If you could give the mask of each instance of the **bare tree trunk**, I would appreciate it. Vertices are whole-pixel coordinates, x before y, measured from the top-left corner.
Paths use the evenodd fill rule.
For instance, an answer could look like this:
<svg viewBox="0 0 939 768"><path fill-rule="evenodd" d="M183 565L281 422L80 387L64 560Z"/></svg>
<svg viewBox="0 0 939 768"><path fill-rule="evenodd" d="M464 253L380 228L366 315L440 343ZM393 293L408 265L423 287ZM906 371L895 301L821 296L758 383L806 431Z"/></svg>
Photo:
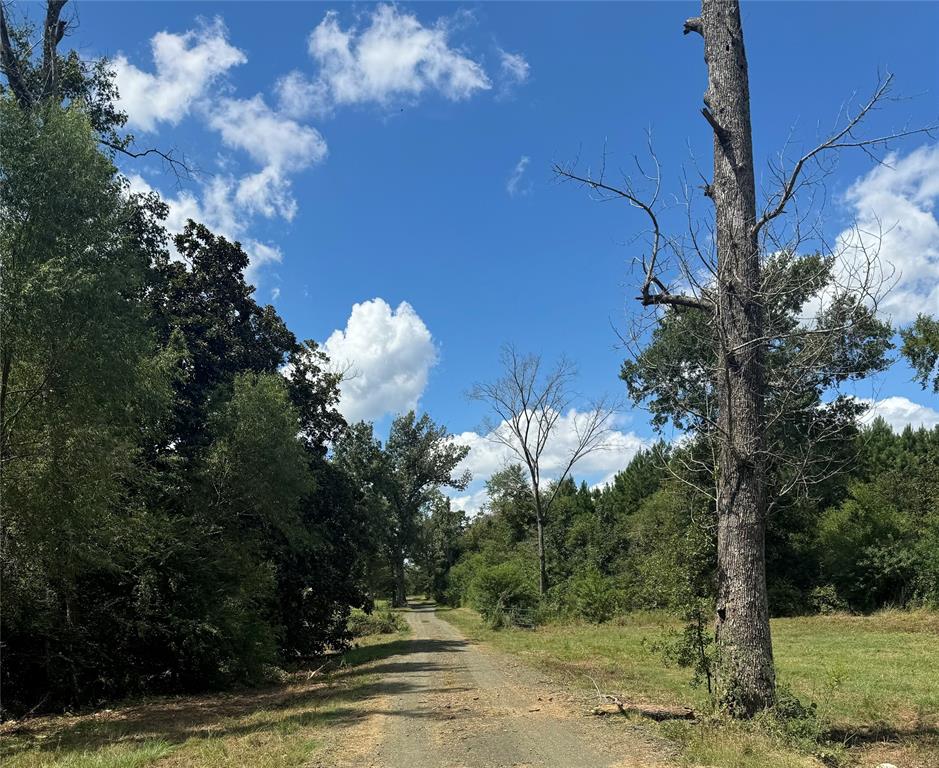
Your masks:
<svg viewBox="0 0 939 768"><path fill-rule="evenodd" d="M404 558L402 552L395 552L392 559L393 578L394 582L392 600L392 607L399 608L406 607L407 603L406 592L406 584L404 562Z"/></svg>
<svg viewBox="0 0 939 768"><path fill-rule="evenodd" d="M747 63L738 2L727 0L702 0L702 18L689 21L686 30L703 34L708 75L704 114L714 131L714 175L710 193L716 208L718 266L716 308L719 343L718 375L720 445L717 478L718 566L716 634L717 652L716 679L719 701L730 710L747 717L775 703L775 679L768 613L765 567L765 523L766 505L763 470L763 404L765 387L763 365L763 314L759 296L760 270Z"/></svg>
<svg viewBox="0 0 939 768"><path fill-rule="evenodd" d="M535 499L536 522L539 568L539 595L544 596L548 588L544 534L544 526L543 511L540 496L536 490Z"/></svg>

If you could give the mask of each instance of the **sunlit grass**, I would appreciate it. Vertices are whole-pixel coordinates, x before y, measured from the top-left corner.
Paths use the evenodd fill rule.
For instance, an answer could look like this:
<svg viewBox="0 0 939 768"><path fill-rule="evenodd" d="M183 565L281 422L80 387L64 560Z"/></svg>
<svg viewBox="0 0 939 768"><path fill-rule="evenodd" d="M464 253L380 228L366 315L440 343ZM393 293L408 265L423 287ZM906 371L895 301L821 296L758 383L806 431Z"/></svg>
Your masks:
<svg viewBox="0 0 939 768"><path fill-rule="evenodd" d="M879 749L889 757L897 753L911 757L908 766L939 766L939 613L887 611L871 616L821 616L775 619L772 624L778 679L807 704L814 702L829 739L814 750L755 724L740 724L706 716L693 723L674 721L652 727L680 746L681 760L688 764L740 768L821 765L813 751L831 761L860 761L860 755ZM691 672L666 666L650 645L679 624L665 613L637 613L603 625L577 624L546 625L532 630L515 629L495 631L488 629L474 612L459 608L442 615L469 636L548 668L575 687L591 688L591 677L607 691L618 693L632 701L687 705L699 712L708 712L706 691L690 687Z"/></svg>
<svg viewBox="0 0 939 768"><path fill-rule="evenodd" d="M340 729L362 715L362 702L378 678L369 673L367 664L396 652L407 633L362 638L358 647L343 655L341 667L326 675L295 674L286 685L193 698L158 698L79 717L50 717L6 726L0 736L0 763L6 768L183 768L217 768L239 766L258 768L289 768L306 765L336 738Z"/></svg>

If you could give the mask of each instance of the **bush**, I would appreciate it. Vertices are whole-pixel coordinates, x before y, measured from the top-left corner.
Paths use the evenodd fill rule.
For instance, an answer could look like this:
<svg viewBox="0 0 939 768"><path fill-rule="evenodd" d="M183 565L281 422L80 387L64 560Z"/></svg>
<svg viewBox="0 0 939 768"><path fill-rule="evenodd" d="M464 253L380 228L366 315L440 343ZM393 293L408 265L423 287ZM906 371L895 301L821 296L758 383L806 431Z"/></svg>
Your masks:
<svg viewBox="0 0 939 768"><path fill-rule="evenodd" d="M500 564L480 567L475 573L469 586L469 600L472 607L479 612L492 628L496 629L506 626L532 626L535 622L535 613L539 600L533 572L529 565L518 560L511 560Z"/></svg>
<svg viewBox="0 0 939 768"><path fill-rule="evenodd" d="M766 712L761 719L763 725L771 731L780 732L790 743L794 743L807 751L818 753L816 747L823 741L825 728L817 712L817 705L813 702L805 704L796 697L789 687L784 684L778 684L776 694L776 705Z"/></svg>
<svg viewBox="0 0 939 768"><path fill-rule="evenodd" d="M789 580L782 578L768 584L768 598L770 615L774 617L796 616L805 614L806 602L803 592Z"/></svg>
<svg viewBox="0 0 939 768"><path fill-rule="evenodd" d="M566 597L567 608L574 616L593 623L600 623L610 620L622 606L623 597L612 579L605 577L595 568L591 568L571 578L567 588Z"/></svg>
<svg viewBox="0 0 939 768"><path fill-rule="evenodd" d="M354 637L382 634L391 634L405 630L407 626L406 621L398 614L385 605L377 607L369 613L359 608L352 608L348 620L348 627L350 634Z"/></svg>
<svg viewBox="0 0 939 768"><path fill-rule="evenodd" d="M835 587L830 585L821 586L814 588L809 595L809 604L814 611L820 614L830 614L848 611L848 604L839 596Z"/></svg>

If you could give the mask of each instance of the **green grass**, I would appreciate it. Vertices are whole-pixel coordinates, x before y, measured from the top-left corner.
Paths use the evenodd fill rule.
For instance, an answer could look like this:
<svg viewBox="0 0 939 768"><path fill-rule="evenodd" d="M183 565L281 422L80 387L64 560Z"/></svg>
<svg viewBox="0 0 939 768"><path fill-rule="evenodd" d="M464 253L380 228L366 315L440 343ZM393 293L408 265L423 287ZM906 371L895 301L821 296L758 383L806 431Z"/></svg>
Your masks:
<svg viewBox="0 0 939 768"><path fill-rule="evenodd" d="M779 683L788 686L804 703L815 702L828 742L809 746L763 725L733 723L708 716L694 723L673 721L654 727L680 747L685 763L734 768L819 765L809 752L830 752L826 759L863 764L868 753L892 744L885 754L903 753L905 760L897 765L939 767L939 636L939 614L925 611L911 612L890 611L871 616L823 616L775 619L772 626ZM546 668L585 691L592 687L591 676L605 689L637 702L687 705L702 713L708 711L706 691L690 688L690 671L665 666L649 644L679 625L664 613L637 613L603 625L555 624L528 630L489 630L474 612L459 608L442 615L472 638L486 642Z"/></svg>
<svg viewBox="0 0 939 768"><path fill-rule="evenodd" d="M297 672L283 685L200 697L156 698L87 715L48 717L0 726L0 763L6 768L194 768L221 768L225 766L251 766L255 768L298 768L331 747L343 727L357 722L362 710L361 703L374 692L370 689L379 678L369 672L369 665L398 651L407 633L362 638L358 646L343 655L341 667L310 677L308 672Z"/></svg>

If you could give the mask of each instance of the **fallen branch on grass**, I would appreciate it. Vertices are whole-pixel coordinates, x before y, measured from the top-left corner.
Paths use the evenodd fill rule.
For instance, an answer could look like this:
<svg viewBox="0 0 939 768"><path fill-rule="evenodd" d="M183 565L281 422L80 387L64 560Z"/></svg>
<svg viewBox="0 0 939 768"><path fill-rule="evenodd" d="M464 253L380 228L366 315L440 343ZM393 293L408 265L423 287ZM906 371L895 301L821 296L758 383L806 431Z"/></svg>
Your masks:
<svg viewBox="0 0 939 768"><path fill-rule="evenodd" d="M309 672L308 676L308 680L311 679L325 669L332 660L333 659L327 659L327 661L317 668Z"/></svg>
<svg viewBox="0 0 939 768"><path fill-rule="evenodd" d="M681 719L688 720L696 719L693 710L687 707L679 707L629 702L615 695L602 692L596 681L588 675L588 679L593 683L600 704L591 710L592 714L600 716L615 714L627 715L632 713L658 721Z"/></svg>

